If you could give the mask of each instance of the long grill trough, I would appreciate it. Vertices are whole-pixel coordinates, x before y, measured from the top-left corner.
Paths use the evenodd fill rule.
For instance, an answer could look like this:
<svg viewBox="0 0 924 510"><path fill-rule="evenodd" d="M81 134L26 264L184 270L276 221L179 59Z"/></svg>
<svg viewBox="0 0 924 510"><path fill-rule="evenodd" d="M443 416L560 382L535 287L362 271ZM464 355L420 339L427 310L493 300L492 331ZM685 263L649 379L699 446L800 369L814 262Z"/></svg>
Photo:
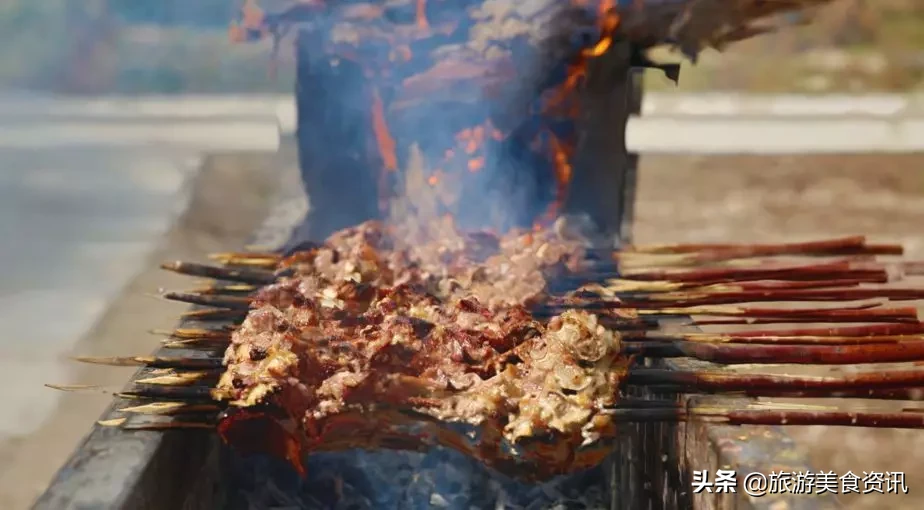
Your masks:
<svg viewBox="0 0 924 510"><path fill-rule="evenodd" d="M777 12L824 3L740 1L733 10L727 2L601 2L591 7L538 2L496 12L439 1L340 6L304 1L272 14L249 2L231 35L240 40L297 33L300 168L312 207L284 247L218 254L209 263L169 262L164 269L215 282L189 291L165 292L162 297L194 305L154 356L82 357L88 363L141 366L139 374L119 396L114 414L101 421L97 434L199 434L188 455L208 456L210 468L167 474L177 460L159 460L154 488L170 477L177 488L105 502L111 507L147 507L236 508L691 508L690 474L706 456L687 449L683 437L690 428L722 423L746 436L752 424L923 428L924 413L906 408L924 386L924 327L910 303L924 298L924 291L905 284L921 267L901 260L902 246L870 243L862 236L784 244L632 246L628 233L636 159L623 144L627 118L641 103L634 67L656 68L676 80L677 66L654 64L643 50L670 42L689 55L763 32L751 22ZM859 363L904 363L905 368L816 377L774 374L759 367L778 364L846 365ZM529 30L476 41L484 26L514 19L544 28L544 38L529 40ZM60 480L39 502L38 508L71 508L80 502ZM58 476L67 478L87 462L78 454ZM805 405L805 399L832 399L830 405Z"/></svg>
<svg viewBox="0 0 924 510"><path fill-rule="evenodd" d="M166 348L200 348L201 357L82 358L91 363L142 365L154 370L120 396L139 401L120 409L126 416L103 424L128 430L214 429L243 457L227 463L242 501L315 507L417 507L445 501L450 507L488 505L609 507L619 502L606 469L620 460L619 440L624 424L644 422L717 422L729 425L821 425L922 428L921 412L877 409L876 400L917 400L924 373L916 369L862 372L836 377L791 376L709 369L671 370L655 361L676 356L722 366L790 363L833 364L919 362L924 356L920 343L924 329L914 309L889 303L924 298L924 291L884 285L902 264L873 260L874 253L899 254L898 246L869 244L861 237L768 246L677 246L625 248L617 252L588 248L561 235L569 232L560 220L555 228L499 237L483 233L466 236L439 224L444 236L434 243L417 243L411 234L373 222L340 232L321 246L285 254L217 253L224 267L174 262L163 267L192 276L217 278L230 282L193 292L165 293L166 298L210 306L190 313L199 326L171 331ZM766 398L859 398L874 402L860 406L812 406ZM731 323L723 333L668 332L662 323ZM759 400L697 402L693 395L732 394ZM760 306L761 301L786 302L786 306ZM750 330L744 323L774 327ZM801 327L806 322L829 325Z"/></svg>

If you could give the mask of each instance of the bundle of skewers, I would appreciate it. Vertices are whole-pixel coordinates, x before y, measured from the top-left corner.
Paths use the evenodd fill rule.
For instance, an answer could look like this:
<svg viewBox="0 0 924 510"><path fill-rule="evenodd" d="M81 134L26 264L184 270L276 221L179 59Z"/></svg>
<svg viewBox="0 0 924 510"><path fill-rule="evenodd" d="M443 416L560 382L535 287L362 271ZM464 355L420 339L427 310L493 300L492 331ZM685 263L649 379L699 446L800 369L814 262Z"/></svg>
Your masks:
<svg viewBox="0 0 924 510"><path fill-rule="evenodd" d="M924 327L914 307L894 304L924 299L924 291L892 284L922 271L918 265L879 259L903 254L900 246L870 244L862 237L777 245L680 245L637 247L617 251L595 248L561 220L549 228L497 235L487 232L459 232L448 219L428 225L398 226L370 222L335 233L321 244L305 243L285 253L253 252L215 254L213 263L167 262L164 269L214 281L190 292L165 292L162 297L195 305L180 328L168 332L159 355L79 359L91 363L144 366L145 370L119 398L128 400L120 418L100 423L129 430L216 429L225 441L243 451L273 454L302 471L306 454L355 449L425 450L436 446L455 449L509 476L538 481L596 465L613 452L622 424L655 421L707 421L738 425L756 424L923 428L924 414L909 408L899 412L874 410L871 401L918 401L924 382ZM728 371L725 365L846 365L909 362L902 370L863 369L823 377ZM705 394L759 397L742 405L696 404L682 396ZM712 362L707 369L676 370L643 361L664 358L687 358ZM863 398L846 405L809 405L765 400L769 398ZM655 399L631 396L639 386L681 396ZM719 331L686 331L698 325Z"/></svg>

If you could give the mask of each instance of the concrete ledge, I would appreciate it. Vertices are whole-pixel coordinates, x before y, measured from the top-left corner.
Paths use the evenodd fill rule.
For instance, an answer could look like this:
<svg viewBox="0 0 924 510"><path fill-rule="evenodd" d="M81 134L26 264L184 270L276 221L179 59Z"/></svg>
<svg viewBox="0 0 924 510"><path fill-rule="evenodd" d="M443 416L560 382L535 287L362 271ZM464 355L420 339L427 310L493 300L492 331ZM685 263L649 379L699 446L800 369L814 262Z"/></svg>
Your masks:
<svg viewBox="0 0 924 510"><path fill-rule="evenodd" d="M159 118L212 119L229 116L275 116L285 132L294 128L296 115L294 96L288 95L213 95L77 97L30 94L5 94L0 97L0 119L12 119L18 117L45 117L49 118L79 116L89 119L146 118ZM815 95L782 94L770 95L729 92L705 93L647 93L643 101L642 114L681 116L691 115L754 116L846 116L913 117L924 116L924 95L876 94L850 95L845 94Z"/></svg>
<svg viewBox="0 0 924 510"><path fill-rule="evenodd" d="M632 119L628 133L629 148L638 152L723 154L742 153L806 153L915 152L924 150L924 96L880 95L847 96L712 94L647 94L640 118ZM211 151L276 151L281 137L293 134L298 123L293 96L281 95L229 96L161 96L82 98L27 95L0 95L0 148L39 148L55 145L67 147L115 147L166 146Z"/></svg>
<svg viewBox="0 0 924 510"><path fill-rule="evenodd" d="M6 118L0 125L0 148L7 149L78 148L168 147L206 152L245 151L274 152L278 150L280 142L279 125L275 118L264 116L260 118L242 119L169 119L152 121L144 118L101 119L67 120L45 119L8 123Z"/></svg>
<svg viewBox="0 0 924 510"><path fill-rule="evenodd" d="M88 119L155 118L213 119L228 116L274 116L285 121L293 117L295 110L294 95L166 95L79 97L22 93L0 94L0 118L7 119L15 117L49 118L78 116Z"/></svg>
<svg viewBox="0 0 924 510"><path fill-rule="evenodd" d="M856 118L799 117L662 116L631 118L627 132L627 143L631 151L642 153L745 154L812 153L903 153L924 151L924 118L892 119L877 117ZM161 119L111 120L35 120L14 125L0 123L0 149L91 148L167 148L200 152L274 152L279 149L281 137L289 135L273 118L249 120L238 117L214 120Z"/></svg>
<svg viewBox="0 0 924 510"><path fill-rule="evenodd" d="M12 450L0 454L13 468L2 481L18 491L8 500L0 501L0 508L26 508L26 503L45 491L32 508L53 510L120 509L132 510L217 509L217 485L209 475L218 472L219 439L211 432L189 431L180 434L122 430L97 426L78 444L86 429L105 407L105 418L123 417L108 394L82 395L71 393L64 395L60 406L37 432L18 441ZM104 317L75 348L76 354L117 355L147 353L158 344L157 339L144 334L144 330L174 326L178 314L189 308L180 304L150 299L149 293L160 287L188 288L191 279L159 270L158 264L165 260L204 260L209 252L238 248L246 242L268 213L281 182L277 179L285 163L278 154L244 155L238 153L206 156L190 187L188 206L159 245L142 263L145 267L110 305ZM52 379L48 382L93 382L109 388L122 386L132 370L76 365L72 380ZM170 356L203 356L202 352L171 350ZM183 507L184 500L195 497L196 505ZM43 486L48 479L53 481L46 490ZM29 494L37 484L37 493Z"/></svg>
<svg viewBox="0 0 924 510"><path fill-rule="evenodd" d="M644 116L630 120L627 131L627 144L631 150L641 153L756 154L805 153L903 153L924 151L924 118L908 119L807 117L798 118L768 117L755 118L708 116Z"/></svg>
<svg viewBox="0 0 924 510"><path fill-rule="evenodd" d="M646 94L641 115L705 116L838 116L914 117L924 116L924 95L876 94L850 95L845 94L815 95L781 94L777 95L749 94L729 92L712 92L693 94L679 93L675 94L657 93Z"/></svg>

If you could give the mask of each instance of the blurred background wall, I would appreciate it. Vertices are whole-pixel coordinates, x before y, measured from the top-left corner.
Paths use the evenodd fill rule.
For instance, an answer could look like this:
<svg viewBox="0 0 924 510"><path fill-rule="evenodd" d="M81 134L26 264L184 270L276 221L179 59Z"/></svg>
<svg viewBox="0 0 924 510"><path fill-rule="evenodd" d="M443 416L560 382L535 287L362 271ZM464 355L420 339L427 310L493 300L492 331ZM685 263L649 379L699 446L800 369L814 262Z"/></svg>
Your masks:
<svg viewBox="0 0 924 510"><path fill-rule="evenodd" d="M267 72L254 72L254 66L269 70L269 44L232 45L228 42L227 27L238 12L239 0L159 0L154 2L131 0L0 0L0 87L86 94L121 93L259 92L289 91L293 82L282 73L274 78Z"/></svg>
<svg viewBox="0 0 924 510"><path fill-rule="evenodd" d="M74 93L280 92L290 90L292 81L286 53L281 54L280 73L274 77L269 72L270 44L230 45L226 28L235 15L241 0L160 0L151 2L131 0L0 0L0 88L24 88ZM686 69L680 91L731 89L766 92L901 91L924 89L924 3L920 0L842 0L820 11L815 23L738 45L721 58L709 53L698 66ZM652 88L674 89L659 79L652 79ZM789 21L797 25L801 20L794 18Z"/></svg>

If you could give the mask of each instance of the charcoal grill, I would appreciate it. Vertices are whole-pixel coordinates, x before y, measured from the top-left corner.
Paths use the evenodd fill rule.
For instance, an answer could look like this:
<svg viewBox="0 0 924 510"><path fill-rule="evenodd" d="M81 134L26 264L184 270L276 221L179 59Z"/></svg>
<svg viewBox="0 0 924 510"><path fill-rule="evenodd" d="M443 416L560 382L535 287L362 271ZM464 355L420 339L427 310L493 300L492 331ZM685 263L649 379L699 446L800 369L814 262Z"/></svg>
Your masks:
<svg viewBox="0 0 924 510"><path fill-rule="evenodd" d="M393 452L322 454L313 456L308 466L311 477L305 486L288 466L266 458L243 458L224 447L212 432L127 432L97 426L61 470L34 508L40 509L117 508L131 509L228 508L278 508L325 507L335 494L352 503L345 508L580 508L730 508L767 507L781 503L780 498L750 501L742 495L691 494L690 470L730 466L749 471L787 464L793 470L807 469L791 442L778 429L766 427L727 427L704 424L639 424L625 427L618 451L603 464L587 472L536 486L510 481L453 452L436 450L425 455ZM306 189L330 190L312 204L312 213L294 231L291 242L309 236L321 221L325 230L348 226L376 214L374 180L362 172L371 166L358 155L367 153L354 136L360 121L346 96L337 101L325 96L350 69L325 61L311 60L306 53L300 58L298 100L301 121L297 138ZM616 50L611 60L602 62L608 72L605 77L590 75L585 95L593 114L580 120L584 136L574 174L572 199L566 205L566 213L589 215L616 243L630 240L638 155L630 154L623 143L628 117L640 114L643 82ZM834 506L828 498L786 500L790 508ZM334 131L317 119L339 118ZM663 361L664 367L673 368L687 362ZM346 197L355 207L346 210L340 205ZM646 388L634 388L637 395L650 396ZM171 354L196 357L197 351ZM312 41L302 40L299 48L309 47ZM103 418L117 417L111 408Z"/></svg>

